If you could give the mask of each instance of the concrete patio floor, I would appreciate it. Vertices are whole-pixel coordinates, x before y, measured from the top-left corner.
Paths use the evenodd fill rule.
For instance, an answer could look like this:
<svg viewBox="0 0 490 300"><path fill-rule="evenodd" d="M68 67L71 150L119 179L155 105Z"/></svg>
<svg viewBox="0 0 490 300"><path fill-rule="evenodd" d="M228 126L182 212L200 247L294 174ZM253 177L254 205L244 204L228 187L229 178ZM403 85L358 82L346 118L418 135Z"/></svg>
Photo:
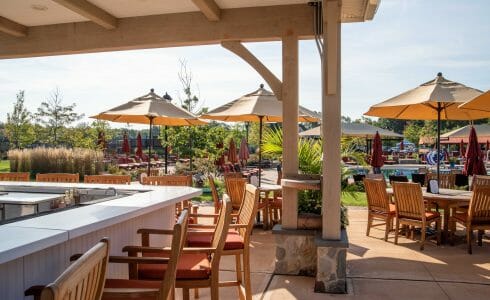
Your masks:
<svg viewBox="0 0 490 300"><path fill-rule="evenodd" d="M437 247L434 243L428 242L424 251L420 252L418 242L401 237L398 245L394 245L394 235L390 234L388 242L383 241L383 229L372 228L370 237L365 236L367 212L364 208L349 208L350 225L348 228L350 244L348 252L348 294L343 295L318 294L313 292L314 278L294 276L273 275L275 252L274 236L268 231L257 228L253 232L251 253L252 271L252 287L255 299L273 300L292 299L415 299L490 299L490 241L484 240L483 247L474 246L473 255L467 255L465 243L454 246L445 245ZM234 276L234 259L226 256L222 261L220 276L225 280ZM220 289L220 299L238 299L236 288L229 287ZM209 299L209 289L201 289L199 299ZM182 295L178 290L177 299ZM203 212L210 208L202 207Z"/></svg>

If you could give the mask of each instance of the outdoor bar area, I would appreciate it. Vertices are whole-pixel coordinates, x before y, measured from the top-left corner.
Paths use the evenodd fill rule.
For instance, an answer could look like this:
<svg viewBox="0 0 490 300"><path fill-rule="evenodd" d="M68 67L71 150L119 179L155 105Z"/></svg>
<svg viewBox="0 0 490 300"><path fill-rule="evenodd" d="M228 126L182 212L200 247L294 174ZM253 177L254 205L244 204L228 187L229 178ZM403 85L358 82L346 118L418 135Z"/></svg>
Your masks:
<svg viewBox="0 0 490 300"><path fill-rule="evenodd" d="M22 70L34 67L47 74L46 78L16 79L0 73L0 92L9 85L32 85L17 92L13 109L0 124L0 300L62 299L89 300L152 299L232 299L249 300L357 298L368 299L486 299L490 290L490 92L447 79L438 69L435 77L401 93L397 89L413 79L393 76L391 60L380 71L375 60L360 66L360 51L380 56L391 39L403 39L402 26L388 29L389 20L414 22L413 15L433 8L434 3L386 3L386 11L380 12L381 0L156 0L134 1L102 0L25 0L0 2L0 68L5 64ZM62 104L63 93L57 88L34 112L30 96L51 77L58 79L67 76L68 95L82 95L79 103ZM175 69L168 59L187 52L203 75L203 95L185 58L180 58L174 84L167 75ZM363 108L360 119L350 109L350 100L363 101L390 93L399 95ZM236 93L233 85L249 79L242 68L252 71L257 83ZM383 51L372 51L370 43L377 44L386 37ZM122 80L117 71L123 69L127 78ZM73 68L62 67L73 60Z"/></svg>

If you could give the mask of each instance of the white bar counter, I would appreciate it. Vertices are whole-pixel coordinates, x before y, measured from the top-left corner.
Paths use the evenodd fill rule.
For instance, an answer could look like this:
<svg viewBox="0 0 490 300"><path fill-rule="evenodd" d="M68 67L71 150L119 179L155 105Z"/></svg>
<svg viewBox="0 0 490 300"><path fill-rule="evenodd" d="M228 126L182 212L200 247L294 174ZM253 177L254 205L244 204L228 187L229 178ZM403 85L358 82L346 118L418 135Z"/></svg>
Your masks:
<svg viewBox="0 0 490 300"><path fill-rule="evenodd" d="M0 182L0 191L7 186L25 186L39 188L40 192L44 187L99 189L115 188L119 190L140 192L120 198L91 205L83 206L15 222L0 226L0 299L30 299L23 296L23 291L32 285L47 284L58 276L69 264L69 258L72 254L84 252L103 237L110 237L111 255L121 255L122 246L140 244L140 237L136 234L136 230L143 227L158 228L171 228L175 220L175 211L174 204L198 196L203 192L199 189L187 187L124 185L75 184L63 183L11 182ZM127 276L127 267L117 263L117 266L109 266L109 276L114 277L122 277ZM155 240L158 244L165 244L169 239L160 238Z"/></svg>

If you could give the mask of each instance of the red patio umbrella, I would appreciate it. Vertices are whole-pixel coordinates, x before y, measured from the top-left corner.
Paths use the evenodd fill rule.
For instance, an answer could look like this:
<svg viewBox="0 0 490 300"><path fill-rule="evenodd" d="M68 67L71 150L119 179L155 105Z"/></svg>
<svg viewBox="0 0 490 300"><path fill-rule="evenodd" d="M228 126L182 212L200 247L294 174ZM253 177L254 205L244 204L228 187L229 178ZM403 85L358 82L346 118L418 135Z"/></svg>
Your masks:
<svg viewBox="0 0 490 300"><path fill-rule="evenodd" d="M128 156L131 151L131 150L129 142L127 133L124 133L123 140L122 148L122 152L126 154Z"/></svg>
<svg viewBox="0 0 490 300"><path fill-rule="evenodd" d="M105 139L105 135L103 131L99 131L98 134L97 145L98 145L100 149L105 150L107 148Z"/></svg>
<svg viewBox="0 0 490 300"><path fill-rule="evenodd" d="M141 135L142 134L138 133L137 140L137 148L135 154L137 156L141 158L143 157L143 148Z"/></svg>
<svg viewBox="0 0 490 300"><path fill-rule="evenodd" d="M237 153L237 151L235 143L233 139L233 137L230 141L228 153L228 161L234 164L238 162Z"/></svg>
<svg viewBox="0 0 490 300"><path fill-rule="evenodd" d="M464 142L462 138L459 145L460 156L463 157L465 156L464 146Z"/></svg>
<svg viewBox="0 0 490 300"><path fill-rule="evenodd" d="M245 138L242 138L239 151L239 158L242 164L242 166L246 166L246 162L249 158L249 151L247 142Z"/></svg>
<svg viewBox="0 0 490 300"><path fill-rule="evenodd" d="M476 130L472 127L470 132L469 141L466 153L466 161L464 167L464 175L487 175L483 160L483 156L479 145L477 137Z"/></svg>
<svg viewBox="0 0 490 300"><path fill-rule="evenodd" d="M383 155L381 138L378 132L376 132L373 142L373 150L370 164L373 168L374 173L381 173L380 167L381 168L384 164L384 160L382 155L382 153Z"/></svg>
<svg viewBox="0 0 490 300"><path fill-rule="evenodd" d="M489 150L490 148L490 140L487 140L486 145L486 150Z"/></svg>
<svg viewBox="0 0 490 300"><path fill-rule="evenodd" d="M404 141L403 139L400 143L399 151L400 149L400 151L404 150Z"/></svg>

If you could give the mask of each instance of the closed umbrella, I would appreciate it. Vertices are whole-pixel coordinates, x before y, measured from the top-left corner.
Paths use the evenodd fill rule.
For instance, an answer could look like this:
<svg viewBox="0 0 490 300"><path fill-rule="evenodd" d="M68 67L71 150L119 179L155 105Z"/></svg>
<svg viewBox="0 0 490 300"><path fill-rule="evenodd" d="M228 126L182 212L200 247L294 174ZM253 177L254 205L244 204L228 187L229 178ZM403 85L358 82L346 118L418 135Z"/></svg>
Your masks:
<svg viewBox="0 0 490 300"><path fill-rule="evenodd" d="M105 135L103 131L99 131L98 134L97 145L100 149L105 150L107 148L105 139Z"/></svg>
<svg viewBox="0 0 490 300"><path fill-rule="evenodd" d="M232 137L229 144L228 155L228 161L234 164L238 162L237 153L237 151L235 143Z"/></svg>
<svg viewBox="0 0 490 300"><path fill-rule="evenodd" d="M262 153L261 149L263 122L282 122L282 104L272 92L265 90L262 83L259 89L249 94L247 94L220 107L216 108L201 116L201 118L225 121L228 122L259 122L259 187L261 183L261 167ZM321 119L318 114L299 105L298 122L317 122Z"/></svg>
<svg viewBox="0 0 490 300"><path fill-rule="evenodd" d="M463 139L461 139L459 146L460 156L463 157L465 156L464 145Z"/></svg>
<svg viewBox="0 0 490 300"><path fill-rule="evenodd" d="M131 150L129 142L127 133L124 133L123 138L122 148L122 152L126 154L128 156L131 151Z"/></svg>
<svg viewBox="0 0 490 300"><path fill-rule="evenodd" d="M247 161L249 158L249 153L248 144L245 138L242 138L239 151L239 158L242 164L242 166L245 166Z"/></svg>
<svg viewBox="0 0 490 300"><path fill-rule="evenodd" d="M373 150L370 164L373 168L373 172L376 174L380 174L381 172L380 168L384 165L383 153L382 148L382 143L381 138L378 132L375 135L373 142Z"/></svg>
<svg viewBox="0 0 490 300"><path fill-rule="evenodd" d="M440 160L440 120L474 120L488 117L488 112L458 108L459 105L475 98L483 93L482 91L468 87L462 84L445 79L442 75L442 73L438 73L436 78L421 85L413 89L375 105L371 106L369 110L365 115L385 118L415 120L437 120L437 137L436 146L438 155L436 155L437 169L437 173L439 178Z"/></svg>
<svg viewBox="0 0 490 300"><path fill-rule="evenodd" d="M469 142L466 153L466 159L464 167L464 175L487 175L486 171L481 150L478 141L476 130L472 127L469 138Z"/></svg>
<svg viewBox="0 0 490 300"><path fill-rule="evenodd" d="M141 158L143 157L143 150L141 134L139 133L138 132L137 141L137 148L135 152L136 156L137 156Z"/></svg>
<svg viewBox="0 0 490 300"><path fill-rule="evenodd" d="M486 150L489 150L490 148L490 140L487 140L486 145Z"/></svg>
<svg viewBox="0 0 490 300"><path fill-rule="evenodd" d="M400 143L399 149L400 151L404 150L404 143L403 139Z"/></svg>
<svg viewBox="0 0 490 300"><path fill-rule="evenodd" d="M219 166L223 166L225 162L224 152L221 152L220 156L219 156L215 162L216 165ZM221 142L216 145L216 146L218 150L222 150L224 147L223 143Z"/></svg>
<svg viewBox="0 0 490 300"><path fill-rule="evenodd" d="M196 116L184 109L174 105L168 99L158 96L152 88L149 93L143 96L134 99L124 104L91 117L96 119L117 122L128 123L149 124L149 134L148 155L151 159L152 137L152 129L153 125L179 126L196 125L204 125L208 123L199 119ZM151 164L149 161L148 166L148 174L150 174Z"/></svg>

